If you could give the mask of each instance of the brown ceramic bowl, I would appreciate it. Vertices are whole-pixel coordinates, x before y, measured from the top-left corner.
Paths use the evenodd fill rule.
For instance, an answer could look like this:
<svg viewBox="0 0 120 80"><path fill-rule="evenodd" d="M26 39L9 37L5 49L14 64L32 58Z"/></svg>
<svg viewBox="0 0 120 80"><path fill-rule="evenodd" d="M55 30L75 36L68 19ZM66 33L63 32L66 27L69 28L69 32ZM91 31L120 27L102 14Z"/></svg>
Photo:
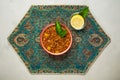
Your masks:
<svg viewBox="0 0 120 80"><path fill-rule="evenodd" d="M50 27L55 25L56 24L52 23L46 26L45 27L42 31L40 35L40 43L44 50L48 53L52 55L61 55L66 53L70 48L72 44L72 36L71 32L67 27L65 24L61 24L61 26L65 29L66 29L70 36L70 43L68 47L63 51L59 53L55 53L51 52L45 48L44 44L43 43L43 35L46 30L46 29L50 28Z"/></svg>

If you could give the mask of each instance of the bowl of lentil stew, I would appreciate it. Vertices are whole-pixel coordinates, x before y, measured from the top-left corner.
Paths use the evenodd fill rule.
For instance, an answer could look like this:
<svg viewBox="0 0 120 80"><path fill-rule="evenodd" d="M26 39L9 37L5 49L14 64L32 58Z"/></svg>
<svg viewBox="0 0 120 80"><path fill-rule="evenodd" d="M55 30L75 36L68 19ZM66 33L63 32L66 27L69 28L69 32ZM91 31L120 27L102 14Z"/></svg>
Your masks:
<svg viewBox="0 0 120 80"><path fill-rule="evenodd" d="M72 44L72 36L71 32L67 27L65 24L60 24L62 27L62 29L67 31L67 34L63 37L61 37L57 34L55 26L55 23L50 23L52 24L49 24L46 26L45 27L42 31L40 35L40 43L44 50L48 53L52 55L61 55L67 52L70 48Z"/></svg>

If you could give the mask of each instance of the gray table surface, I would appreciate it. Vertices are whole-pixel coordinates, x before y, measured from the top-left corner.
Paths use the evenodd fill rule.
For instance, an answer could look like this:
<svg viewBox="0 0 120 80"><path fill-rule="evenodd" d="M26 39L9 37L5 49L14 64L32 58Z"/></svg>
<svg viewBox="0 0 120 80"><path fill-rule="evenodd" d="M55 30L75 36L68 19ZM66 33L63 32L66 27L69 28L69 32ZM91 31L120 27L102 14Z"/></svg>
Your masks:
<svg viewBox="0 0 120 80"><path fill-rule="evenodd" d="M120 14L120 7L119 2L120 4L120 0L0 0L0 80L120 80L120 61L119 63L120 57ZM63 5L61 4L68 5L87 5L89 6L92 13L96 19L97 21L108 35L109 35L111 39L111 43L105 49L97 59L94 64L93 64L89 70L85 75L75 74L63 74L59 75L55 74L42 74L34 75L30 74L28 70L23 63L23 62L20 58L16 53L15 51L10 45L7 40L7 38L14 29L18 24L30 7L32 5L36 5L34 4L39 5Z"/></svg>

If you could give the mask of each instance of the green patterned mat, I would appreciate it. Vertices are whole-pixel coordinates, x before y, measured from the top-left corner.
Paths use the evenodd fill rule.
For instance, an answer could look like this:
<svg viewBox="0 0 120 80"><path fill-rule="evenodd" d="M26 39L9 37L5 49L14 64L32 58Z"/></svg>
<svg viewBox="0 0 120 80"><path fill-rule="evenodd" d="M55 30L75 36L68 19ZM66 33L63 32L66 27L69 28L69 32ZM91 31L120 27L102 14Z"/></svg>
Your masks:
<svg viewBox="0 0 120 80"><path fill-rule="evenodd" d="M104 32L98 24L93 17L89 11L89 13L88 17L86 19L86 25L84 29L79 31L74 30L71 26L70 23L70 18L73 13L78 12L83 8L86 6L70 6L66 5L56 6L43 6L35 5L37 6L32 6L16 28L14 30L10 36L9 35L8 39L10 43L14 48L18 54L24 62L27 67L31 73L85 73L88 68L101 51L107 46L110 41L110 39ZM66 24L68 27L72 32L73 39L73 43L71 48L66 54L59 56L52 56L47 54L40 45L40 36L39 38L40 33L42 30L47 24L55 22L57 20L58 20L62 23Z"/></svg>

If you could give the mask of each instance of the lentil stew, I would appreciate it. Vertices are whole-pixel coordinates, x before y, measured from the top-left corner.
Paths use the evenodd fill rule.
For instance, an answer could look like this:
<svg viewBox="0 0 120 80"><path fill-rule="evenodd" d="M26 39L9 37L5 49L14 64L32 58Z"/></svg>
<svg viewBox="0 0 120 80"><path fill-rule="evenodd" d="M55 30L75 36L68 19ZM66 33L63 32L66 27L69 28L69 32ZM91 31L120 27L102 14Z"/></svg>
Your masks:
<svg viewBox="0 0 120 80"><path fill-rule="evenodd" d="M42 40L40 41L44 44L41 46L45 46L43 47L48 51L53 53L56 54L60 53L68 49L71 45L72 37L71 39L71 34L66 27L65 29L65 26L62 26L62 27L63 30L67 30L67 34L63 37L61 37L57 34L55 26L56 25L52 25L48 27L43 31L42 36Z"/></svg>

